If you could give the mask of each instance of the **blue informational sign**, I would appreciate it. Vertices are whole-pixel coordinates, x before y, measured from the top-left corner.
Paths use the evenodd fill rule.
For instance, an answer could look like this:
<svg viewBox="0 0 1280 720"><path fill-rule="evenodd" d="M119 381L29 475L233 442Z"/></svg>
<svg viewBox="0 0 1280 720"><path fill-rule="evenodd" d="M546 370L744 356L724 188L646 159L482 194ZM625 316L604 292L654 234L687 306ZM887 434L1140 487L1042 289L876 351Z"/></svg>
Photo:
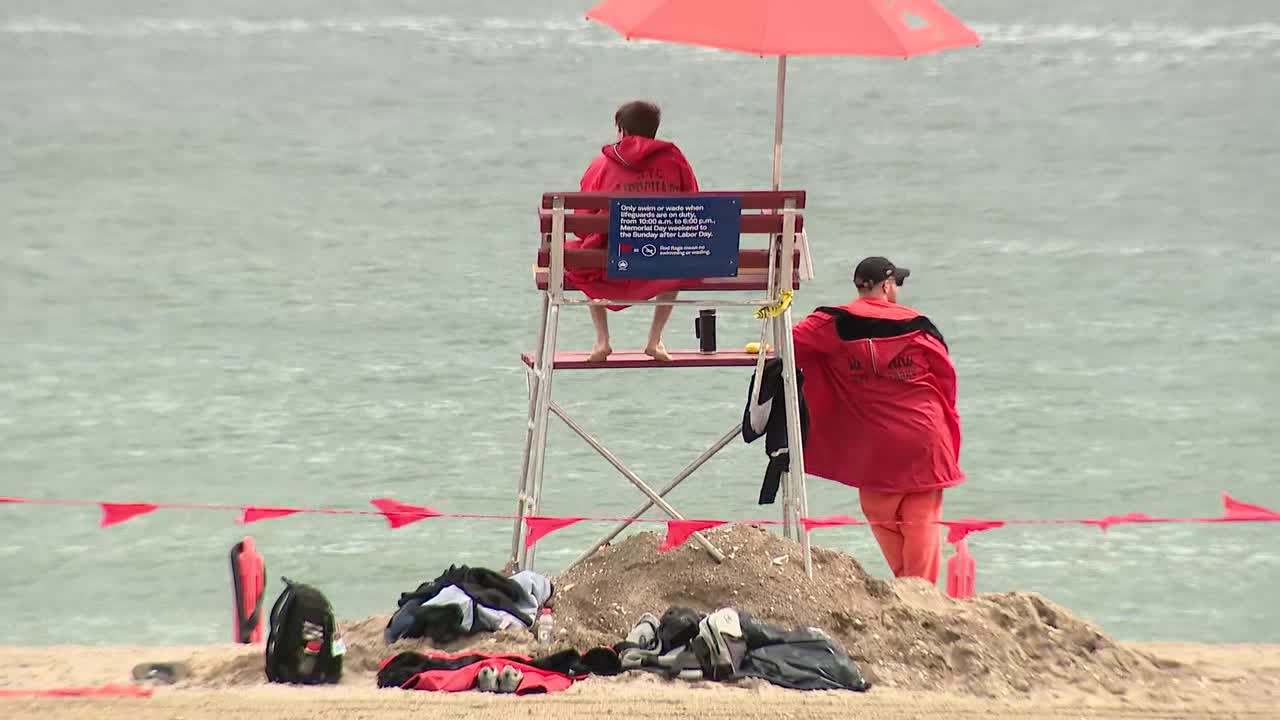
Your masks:
<svg viewBox="0 0 1280 720"><path fill-rule="evenodd" d="M611 199L608 247L609 252L607 277L617 279L668 279L737 276L740 239L741 199L734 197L627 197Z"/></svg>

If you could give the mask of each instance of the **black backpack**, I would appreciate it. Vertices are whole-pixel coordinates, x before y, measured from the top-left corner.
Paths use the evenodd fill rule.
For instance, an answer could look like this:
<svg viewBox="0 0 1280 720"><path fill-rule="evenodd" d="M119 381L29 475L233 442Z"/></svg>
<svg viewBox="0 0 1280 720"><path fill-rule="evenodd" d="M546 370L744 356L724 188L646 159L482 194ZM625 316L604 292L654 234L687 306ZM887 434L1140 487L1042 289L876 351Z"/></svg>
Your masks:
<svg viewBox="0 0 1280 720"><path fill-rule="evenodd" d="M335 619L330 603L320 591L308 585L282 578L285 588L276 601L270 613L270 626L265 655L265 669L268 682L313 685L338 683L341 678L345 646L337 635Z"/></svg>

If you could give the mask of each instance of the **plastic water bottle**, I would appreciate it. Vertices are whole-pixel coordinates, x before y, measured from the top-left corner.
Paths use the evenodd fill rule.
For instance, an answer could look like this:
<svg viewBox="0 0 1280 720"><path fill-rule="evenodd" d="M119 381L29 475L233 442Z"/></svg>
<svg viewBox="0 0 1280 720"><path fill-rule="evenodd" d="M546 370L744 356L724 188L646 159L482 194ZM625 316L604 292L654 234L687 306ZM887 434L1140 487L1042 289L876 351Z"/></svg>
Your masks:
<svg viewBox="0 0 1280 720"><path fill-rule="evenodd" d="M550 645L554 639L554 623L551 608L543 608L535 622L534 630L536 641L539 645Z"/></svg>

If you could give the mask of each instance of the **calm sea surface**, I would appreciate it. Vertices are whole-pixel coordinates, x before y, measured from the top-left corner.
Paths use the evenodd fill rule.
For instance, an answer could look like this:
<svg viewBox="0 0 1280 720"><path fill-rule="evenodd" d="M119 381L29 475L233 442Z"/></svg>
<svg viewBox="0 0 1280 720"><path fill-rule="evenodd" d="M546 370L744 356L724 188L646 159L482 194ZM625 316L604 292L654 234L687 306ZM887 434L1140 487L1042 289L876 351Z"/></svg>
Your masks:
<svg viewBox="0 0 1280 720"><path fill-rule="evenodd" d="M586 0L167 1L7 0L0 9L0 495L66 499L362 508L379 495L457 512L511 513L526 409L519 353L534 343L537 297L531 282L535 203L542 190L572 189L598 147L612 138L612 110L631 97L654 97L665 109L664 135L682 145L706 188L766 187L769 178L774 64L748 55L626 41L581 17ZM1280 14L1273 0L1085 2L954 0L948 6L982 34L984 46L911 60L796 58L789 80L785 185L809 190L809 223L819 278L801 291L799 309L848 301L850 267L865 254L885 254L915 270L905 299L930 315L946 334L959 370L967 484L946 496L949 517L1064 518L1114 514L1217 515L1222 492L1277 508L1280 270ZM281 573L321 585L345 618L392 611L399 594L453 563L501 566L511 537L507 521L429 520L392 533L379 518L299 515L241 528L233 512L163 511L103 531L93 507L0 506L0 643L195 643L229 638L228 547L249 530L266 555L273 599ZM1280 642L1280 526L1005 527L973 538L981 590L1039 590L1127 639ZM564 375L555 382L559 400L644 477L660 484L739 419L749 374L732 370ZM545 513L629 514L640 495L561 425L553 425ZM671 498L692 517L776 518L777 508L755 506L765 449L735 443ZM580 523L540 544L543 569L559 570L606 528ZM887 571L867 530L821 530L815 541L854 553L878 574ZM816 478L810 482L814 515L858 512L853 492ZM749 312L721 311L722 345L748 341L757 333ZM641 343L648 310L613 316L619 347ZM585 311L567 312L563 347L586 348L591 334ZM667 344L692 347L692 309L679 309Z"/></svg>

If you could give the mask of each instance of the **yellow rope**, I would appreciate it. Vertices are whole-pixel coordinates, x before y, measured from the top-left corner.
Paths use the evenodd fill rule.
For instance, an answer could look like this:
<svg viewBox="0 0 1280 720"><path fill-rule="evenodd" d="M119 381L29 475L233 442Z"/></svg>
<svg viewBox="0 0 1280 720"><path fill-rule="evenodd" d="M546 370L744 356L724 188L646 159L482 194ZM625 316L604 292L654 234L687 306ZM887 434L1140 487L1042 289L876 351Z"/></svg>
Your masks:
<svg viewBox="0 0 1280 720"><path fill-rule="evenodd" d="M780 299L772 305L760 308L755 313L755 318L761 320L779 317L785 312L791 303L792 299L793 291L789 290L782 290Z"/></svg>

